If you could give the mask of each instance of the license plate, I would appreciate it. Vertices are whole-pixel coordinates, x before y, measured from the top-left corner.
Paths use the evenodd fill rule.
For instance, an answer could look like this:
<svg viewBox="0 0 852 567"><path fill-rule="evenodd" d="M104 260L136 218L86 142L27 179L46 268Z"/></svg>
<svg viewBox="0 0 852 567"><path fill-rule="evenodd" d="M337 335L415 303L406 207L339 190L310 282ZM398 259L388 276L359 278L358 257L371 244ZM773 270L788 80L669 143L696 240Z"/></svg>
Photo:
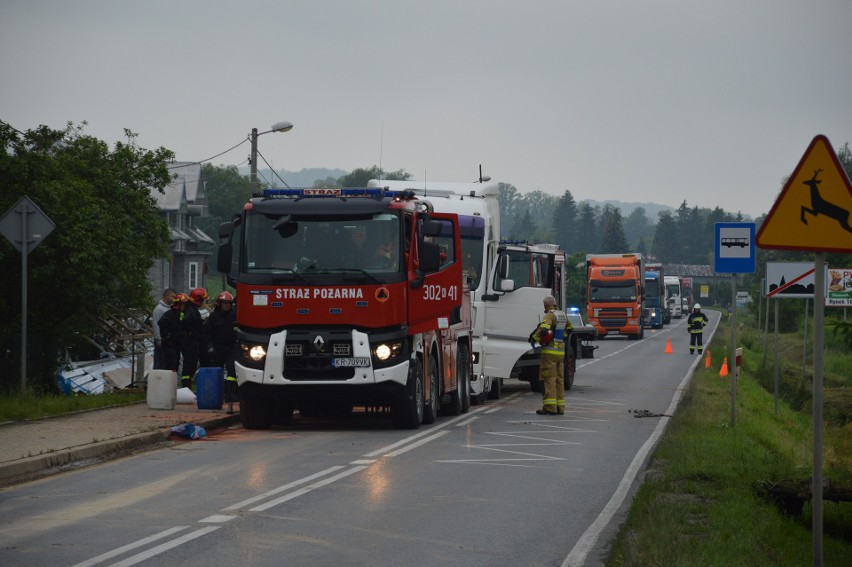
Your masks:
<svg viewBox="0 0 852 567"><path fill-rule="evenodd" d="M336 358L332 359L332 366L337 367L370 367L370 357L347 357L345 358Z"/></svg>

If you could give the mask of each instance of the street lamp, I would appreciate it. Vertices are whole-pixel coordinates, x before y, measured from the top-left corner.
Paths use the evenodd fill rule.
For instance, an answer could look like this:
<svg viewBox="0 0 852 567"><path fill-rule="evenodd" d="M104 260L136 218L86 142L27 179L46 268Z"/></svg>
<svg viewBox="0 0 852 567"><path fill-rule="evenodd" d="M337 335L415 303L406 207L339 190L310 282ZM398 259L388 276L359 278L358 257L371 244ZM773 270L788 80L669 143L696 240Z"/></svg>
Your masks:
<svg viewBox="0 0 852 567"><path fill-rule="evenodd" d="M270 130L258 133L257 128L253 128L251 132L250 180L253 186L257 186L257 138L261 135L272 132L285 132L289 131L293 128L293 124L291 122L283 121L272 125Z"/></svg>

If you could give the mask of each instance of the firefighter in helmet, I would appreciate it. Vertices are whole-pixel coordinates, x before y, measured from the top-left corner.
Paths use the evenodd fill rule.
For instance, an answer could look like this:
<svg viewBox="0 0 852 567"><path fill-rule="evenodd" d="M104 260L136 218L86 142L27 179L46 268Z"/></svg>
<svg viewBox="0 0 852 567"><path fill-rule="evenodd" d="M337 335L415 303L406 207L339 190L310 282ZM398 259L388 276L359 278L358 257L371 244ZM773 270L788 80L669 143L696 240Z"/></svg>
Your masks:
<svg viewBox="0 0 852 567"><path fill-rule="evenodd" d="M206 322L207 331L212 347L213 366L225 369L224 396L224 401L229 403L237 401L237 385L235 367L236 341L234 299L233 295L227 291L223 291L217 296L214 309Z"/></svg>
<svg viewBox="0 0 852 567"><path fill-rule="evenodd" d="M699 356L703 351L703 330L707 323L707 317L702 313L700 304L695 303L687 321L687 328L690 335L690 354L694 354L697 345Z"/></svg>
<svg viewBox="0 0 852 567"><path fill-rule="evenodd" d="M159 318L158 323L161 339L162 355L159 368L179 372L180 359L184 334L181 319L185 303L189 300L183 292L174 296L171 303L171 308Z"/></svg>
<svg viewBox="0 0 852 567"><path fill-rule="evenodd" d="M183 387L191 387L192 377L200 366L206 366L207 358L207 341L201 313L199 309L203 306L208 297L206 290L202 288L195 288L190 293L183 312L182 322L184 337L182 352L183 358L183 367L181 381Z"/></svg>
<svg viewBox="0 0 852 567"><path fill-rule="evenodd" d="M572 327L566 314L558 308L556 300L553 296L546 296L543 301L545 315L541 322L532 334L530 338L541 345L541 356L539 377L543 387L543 408L535 412L540 415L563 415L565 410L564 364L567 335Z"/></svg>

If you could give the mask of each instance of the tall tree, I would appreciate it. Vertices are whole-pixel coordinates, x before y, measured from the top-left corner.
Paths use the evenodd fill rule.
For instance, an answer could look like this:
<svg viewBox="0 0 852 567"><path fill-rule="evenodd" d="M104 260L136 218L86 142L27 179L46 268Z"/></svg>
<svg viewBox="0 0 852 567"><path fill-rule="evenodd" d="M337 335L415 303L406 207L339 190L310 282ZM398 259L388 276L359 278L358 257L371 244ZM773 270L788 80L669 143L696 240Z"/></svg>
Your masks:
<svg viewBox="0 0 852 567"><path fill-rule="evenodd" d="M503 183L498 183L499 195L498 199L500 210L500 227L501 233L498 238L510 238L510 234L513 230L516 216L518 216L522 213L521 206L523 202L522 197L514 185Z"/></svg>
<svg viewBox="0 0 852 567"><path fill-rule="evenodd" d="M599 240L598 231L598 208L593 206L587 201L582 201L578 208L577 233L576 244L578 252L591 253L597 253Z"/></svg>
<svg viewBox="0 0 852 567"><path fill-rule="evenodd" d="M576 233L577 205L570 191L567 189L559 199L553 214L552 225L556 243L569 254L577 252L575 237Z"/></svg>
<svg viewBox="0 0 852 567"><path fill-rule="evenodd" d="M659 219L657 223L652 246L652 253L658 262L667 263L681 263L679 256L679 247L677 231L677 224L670 211L661 211L659 214Z"/></svg>
<svg viewBox="0 0 852 567"><path fill-rule="evenodd" d="M601 216L601 223L602 229L601 240L599 248L601 253L608 254L630 252L624 233L620 209L611 205L606 205L603 210Z"/></svg>
<svg viewBox="0 0 852 567"><path fill-rule="evenodd" d="M623 225L625 237L630 245L636 244L638 247L638 242L646 236L651 236L651 222L647 215L647 211L644 207L638 206L624 219Z"/></svg>
<svg viewBox="0 0 852 567"><path fill-rule="evenodd" d="M0 197L0 210L6 211L25 194L55 223L55 229L28 257L28 336L40 338L29 342L28 373L34 386L47 388L57 367L58 353L82 344L84 338L98 326L93 318L105 316L115 308L149 307L151 294L147 273L155 258L166 257L170 231L150 193L152 187L161 190L170 181L166 162L174 158L173 153L163 148L151 151L140 148L135 143L137 135L125 129L127 142L118 142L112 150L105 142L82 133L85 123L58 131L44 126L22 133L0 121L0 176L4 184ZM19 352L21 304L19 293L6 293L0 303L0 353ZM20 254L4 239L0 239L0 270L11 289L17 289L22 276ZM18 361L0 356L0 384L15 376Z"/></svg>
<svg viewBox="0 0 852 567"><path fill-rule="evenodd" d="M206 164L201 168L208 200L209 217L203 220L202 227L215 242L218 238L217 228L220 223L229 220L233 214L240 212L255 190L247 176L241 175L235 166L217 166Z"/></svg>

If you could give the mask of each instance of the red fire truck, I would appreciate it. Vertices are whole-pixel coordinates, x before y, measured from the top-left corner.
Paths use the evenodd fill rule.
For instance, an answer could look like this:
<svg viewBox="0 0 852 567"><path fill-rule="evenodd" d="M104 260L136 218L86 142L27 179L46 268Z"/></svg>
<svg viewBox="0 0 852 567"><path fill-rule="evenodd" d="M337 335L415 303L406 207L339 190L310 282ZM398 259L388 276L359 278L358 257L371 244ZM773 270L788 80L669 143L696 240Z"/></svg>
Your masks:
<svg viewBox="0 0 852 567"><path fill-rule="evenodd" d="M240 391L240 413L245 427L257 430L291 422L295 409L303 416L347 414L356 406L388 409L395 428L415 428L434 421L438 413L458 414L469 410L469 383L472 369L469 290L463 279L458 215L435 213L428 201L417 199L411 192L376 189L269 189L251 199L240 215L221 225L218 265L236 291L238 337L236 370Z"/></svg>

